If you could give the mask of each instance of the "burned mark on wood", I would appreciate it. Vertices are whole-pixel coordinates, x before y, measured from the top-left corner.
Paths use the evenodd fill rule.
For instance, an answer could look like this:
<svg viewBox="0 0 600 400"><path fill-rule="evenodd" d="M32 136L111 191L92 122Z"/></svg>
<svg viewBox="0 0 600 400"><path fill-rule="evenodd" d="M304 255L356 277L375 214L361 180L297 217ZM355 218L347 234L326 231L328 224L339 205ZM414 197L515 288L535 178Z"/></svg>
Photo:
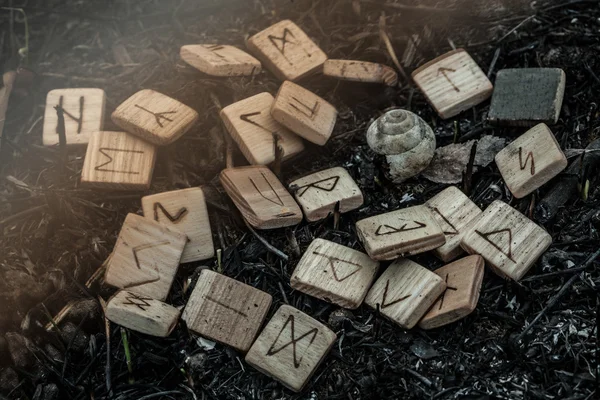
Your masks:
<svg viewBox="0 0 600 400"><path fill-rule="evenodd" d="M168 218L170 222L176 224L180 222L188 213L188 209L185 207L180 208L175 215L171 215L160 202L155 202L153 206L154 216L154 220L158 222L159 220L159 210Z"/></svg>
<svg viewBox="0 0 600 400"><path fill-rule="evenodd" d="M292 96L291 98L297 102L302 107L299 107L296 105L290 102L290 106L297 110L297 111L301 113L311 120L314 120L317 114L320 105L319 101L315 101L314 105L311 107L302 102L298 99L296 97Z"/></svg>
<svg viewBox="0 0 600 400"><path fill-rule="evenodd" d="M318 329L314 328L310 330L298 337L296 337L295 328L295 320L293 315L290 315L287 319L279 333L270 347L266 354L268 356L272 356L280 352L291 345L292 348L294 368L299 368L303 358L303 354L299 359L296 344L304 338L311 336L307 349L314 341L318 333ZM290 341L286 342L278 348L275 347L281 336L288 326L290 324Z"/></svg>
<svg viewBox="0 0 600 400"><path fill-rule="evenodd" d="M336 187L341 176L331 176L333 177L326 178L298 187L297 190L298 197L302 197L308 190L312 188L329 192L333 191Z"/></svg>
<svg viewBox="0 0 600 400"><path fill-rule="evenodd" d="M410 221L417 226L412 226L407 228L408 223L405 224L398 228L392 226L387 224L381 224L377 229L375 233L376 236L382 236L397 233L405 232L422 229L426 227L427 225L421 222L417 221Z"/></svg>
<svg viewBox="0 0 600 400"><path fill-rule="evenodd" d="M259 189L257 184L256 183L252 178L253 177L248 177L248 178L256 190L260 195L262 197L266 200L272 203L280 206L284 206L284 202L279 195L267 178L263 171L260 173L272 192L276 197L277 200L268 197Z"/></svg>
<svg viewBox="0 0 600 400"><path fill-rule="evenodd" d="M394 300L389 302L388 304L387 300L388 292L389 288L390 280L388 279L384 290L382 302L380 305L381 310L401 302L411 296L411 294L406 295Z"/></svg>
<svg viewBox="0 0 600 400"><path fill-rule="evenodd" d="M146 311L148 307L152 305L148 302L154 300L146 297L142 297L134 293L129 292L126 297L127 302L124 302L121 304L126 305L131 305L136 306L143 311Z"/></svg>
<svg viewBox="0 0 600 400"><path fill-rule="evenodd" d="M247 318L248 316L247 314L228 305L222 302L207 295L206 297L205 295L205 299L216 304L221 307L233 312L243 317Z"/></svg>
<svg viewBox="0 0 600 400"><path fill-rule="evenodd" d="M60 95L58 107L62 110L63 114L70 118L78 124L77 134L80 134L82 130L83 119L84 105L85 99L84 101L84 96L80 96L79 101L79 116L78 118L73 115L69 112L63 107L63 95ZM56 131L57 135L59 132L60 120L57 126Z"/></svg>
<svg viewBox="0 0 600 400"><path fill-rule="evenodd" d="M529 161L531 161L530 172L532 176L535 174L535 162L533 152L531 151L528 152L526 157L524 161L523 160L523 148L519 146L519 162L520 168L521 170L525 170Z"/></svg>
<svg viewBox="0 0 600 400"><path fill-rule="evenodd" d="M313 251L313 254L321 256L327 259L329 265L333 274L334 278L337 282L342 282L355 274L362 269L362 265L349 261L341 259L337 257L333 257L323 253L317 251ZM334 262L338 262L347 264L355 267L352 272L343 276L338 276L338 272L335 267Z"/></svg>
<svg viewBox="0 0 600 400"><path fill-rule="evenodd" d="M166 115L170 114L174 114L177 112L175 111L168 111L160 112L156 113L144 107L137 104L134 105L134 106L148 113L153 115L155 118L156 123L162 128L164 126L161 120L166 120L164 121L172 122L173 120L165 116Z"/></svg>
<svg viewBox="0 0 600 400"><path fill-rule="evenodd" d="M512 256L512 232L510 228L501 229L485 233L480 232L478 229L474 231L479 235L505 256L512 261L516 263ZM503 249L496 243L490 239L490 236L497 235L499 234L508 234L508 251Z"/></svg>
<svg viewBox="0 0 600 400"><path fill-rule="evenodd" d="M102 164L98 165L94 168L97 171L128 174L134 175L138 175L140 172L124 170L102 168L112 163L115 159L107 152L121 153L144 154L144 151L134 150L130 150L104 147L100 147L98 150L101 154L105 156L109 160Z"/></svg>

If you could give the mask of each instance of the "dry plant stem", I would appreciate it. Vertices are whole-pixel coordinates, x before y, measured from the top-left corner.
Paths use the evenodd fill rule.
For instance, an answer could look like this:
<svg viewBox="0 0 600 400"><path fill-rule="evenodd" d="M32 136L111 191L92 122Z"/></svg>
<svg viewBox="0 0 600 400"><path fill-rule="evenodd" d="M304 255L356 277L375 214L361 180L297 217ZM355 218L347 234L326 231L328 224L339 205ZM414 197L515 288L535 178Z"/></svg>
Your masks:
<svg viewBox="0 0 600 400"><path fill-rule="evenodd" d="M254 230L246 220L247 219L243 218L245 224L250 231L268 250L284 260L284 261L288 261L289 257L284 253L280 250L273 246L265 239Z"/></svg>
<svg viewBox="0 0 600 400"><path fill-rule="evenodd" d="M379 31L381 40L383 41L390 56L394 64L397 68L401 74L405 81L409 80L408 79L407 75L403 67L399 61L394 49L393 48L391 41L386 31L385 17L385 13L381 14L379 23L380 27Z"/></svg>
<svg viewBox="0 0 600 400"><path fill-rule="evenodd" d="M475 142L471 148L470 154L469 161L467 165L466 171L463 175L463 190L466 195L469 196L471 192L472 188L472 183L474 164L476 154L477 150L477 142Z"/></svg>
<svg viewBox="0 0 600 400"><path fill-rule="evenodd" d="M4 87L0 88L0 151L2 148L2 144L3 130L5 122L9 99L14 83L17 77L17 73L13 71L9 71L3 74L3 81Z"/></svg>
<svg viewBox="0 0 600 400"><path fill-rule="evenodd" d="M105 373L107 392L112 395L111 370L111 342L110 322L106 316L106 303L104 299L99 296L98 298L102 308L103 312L105 325L106 345L106 360Z"/></svg>
<svg viewBox="0 0 600 400"><path fill-rule="evenodd" d="M57 105L55 108L57 114L58 122L57 132L59 136L59 150L61 161L61 169L64 174L68 157L67 149L66 132L64 115L64 111L61 106Z"/></svg>

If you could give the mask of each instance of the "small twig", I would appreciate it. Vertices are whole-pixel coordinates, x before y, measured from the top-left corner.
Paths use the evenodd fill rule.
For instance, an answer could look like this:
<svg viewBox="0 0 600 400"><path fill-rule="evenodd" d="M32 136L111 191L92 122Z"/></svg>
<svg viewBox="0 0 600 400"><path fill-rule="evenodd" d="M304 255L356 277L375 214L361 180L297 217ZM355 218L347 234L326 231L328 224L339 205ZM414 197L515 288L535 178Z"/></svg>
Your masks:
<svg viewBox="0 0 600 400"><path fill-rule="evenodd" d="M58 122L57 123L57 132L59 136L59 152L61 156L61 168L63 172L66 170L66 166L68 158L67 146L66 133L66 129L64 115L64 109L59 105L57 105L54 107L57 113Z"/></svg>
<svg viewBox="0 0 600 400"><path fill-rule="evenodd" d="M463 192L468 196L470 195L472 187L472 181L474 165L475 158L477 147L478 142L476 141L471 148L469 160L465 173L463 173Z"/></svg>
<svg viewBox="0 0 600 400"><path fill-rule="evenodd" d="M282 294L283 299L285 304L290 304L286 294L285 293L283 286L280 280L278 283L278 285Z"/></svg>
<svg viewBox="0 0 600 400"><path fill-rule="evenodd" d="M217 272L221 273L223 272L222 261L222 249L220 248L216 250L217 260Z"/></svg>
<svg viewBox="0 0 600 400"><path fill-rule="evenodd" d="M337 230L339 226L340 214L340 201L337 201L334 208L333 217L334 222L333 226L334 230Z"/></svg>
<svg viewBox="0 0 600 400"><path fill-rule="evenodd" d="M407 75L403 67L399 61L386 30L385 17L385 13L382 13L380 17L379 24L379 32L381 40L383 41L385 45L389 55L392 61L406 82L408 80Z"/></svg>
<svg viewBox="0 0 600 400"><path fill-rule="evenodd" d="M111 341L110 322L106 315L106 303L104 299L99 296L98 298L102 308L104 315L105 326L106 344L106 358L105 375L107 391L112 398L112 392L111 369Z"/></svg>
<svg viewBox="0 0 600 400"><path fill-rule="evenodd" d="M284 261L288 261L289 257L284 253L275 247L271 245L268 241L261 236L250 226L248 222L244 219L244 221L246 225L251 232L268 250L284 260Z"/></svg>
<svg viewBox="0 0 600 400"><path fill-rule="evenodd" d="M127 368L129 373L129 377L128 381L130 385L134 383L134 379L132 373L132 362L130 349L128 339L127 331L122 327L120 329L123 346L125 355Z"/></svg>
<svg viewBox="0 0 600 400"><path fill-rule="evenodd" d="M14 71L9 71L3 74L3 86L0 90L0 151L2 148L2 143L3 131L5 123L7 110L10 96L12 89L17 77L17 73Z"/></svg>
<svg viewBox="0 0 600 400"><path fill-rule="evenodd" d="M277 133L273 133L273 138L274 152L275 158L271 165L273 173L277 176L277 178L281 180L281 166L283 155L283 148L279 144L280 137Z"/></svg>

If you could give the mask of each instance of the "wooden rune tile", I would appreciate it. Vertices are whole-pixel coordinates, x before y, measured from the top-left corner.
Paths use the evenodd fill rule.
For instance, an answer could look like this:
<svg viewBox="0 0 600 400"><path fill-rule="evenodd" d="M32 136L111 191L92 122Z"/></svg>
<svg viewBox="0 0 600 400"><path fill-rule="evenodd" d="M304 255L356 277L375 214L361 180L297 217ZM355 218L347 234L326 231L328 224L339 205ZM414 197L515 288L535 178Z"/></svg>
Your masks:
<svg viewBox="0 0 600 400"><path fill-rule="evenodd" d="M357 309L362 302L374 279L378 269L379 263L369 258L366 254L338 244L322 239L315 239L311 243L298 263L291 277L291 287L302 292L326 301L351 309Z"/></svg>
<svg viewBox="0 0 600 400"><path fill-rule="evenodd" d="M359 82L383 83L389 86L396 86L398 82L397 72L392 68L383 64L361 61L351 60L329 59L323 65L323 75L345 80Z"/></svg>
<svg viewBox="0 0 600 400"><path fill-rule="evenodd" d="M85 187L115 190L145 190L150 187L156 158L156 147L151 144L125 132L100 131L91 134L81 174L81 185Z"/></svg>
<svg viewBox="0 0 600 400"><path fill-rule="evenodd" d="M426 97L429 102L443 119L450 118L484 101L491 96L493 89L492 84L470 55L463 49L457 49L443 55L431 61L416 69L412 74L413 80Z"/></svg>
<svg viewBox="0 0 600 400"><path fill-rule="evenodd" d="M233 46L213 44L204 44L200 45L185 45L181 47L180 52L181 59L198 70L209 75L216 76L248 76L255 75L261 72L261 63L255 58L243 51Z"/></svg>
<svg viewBox="0 0 600 400"><path fill-rule="evenodd" d="M241 282L210 270L205 269L201 272L196 285L182 314L182 318L190 329L199 334L213 340L223 343L241 351L247 351L251 346L263 323L272 301L271 295Z"/></svg>
<svg viewBox="0 0 600 400"><path fill-rule="evenodd" d="M223 187L249 224L259 229L270 229L296 225L302 221L302 212L297 204L278 179L267 167L261 166L246 166L248 167L229 168L222 171L220 175L220 181Z"/></svg>
<svg viewBox="0 0 600 400"><path fill-rule="evenodd" d="M305 149L301 138L275 121L271 115L271 109L275 100L272 95L265 92L234 103L222 109L220 115L226 128L250 164L259 165L267 165L273 162L276 157L275 137L277 141L277 146L282 152L282 160L285 160Z"/></svg>
<svg viewBox="0 0 600 400"><path fill-rule="evenodd" d="M444 233L446 240L445 244L433 250L434 254L441 259L446 262L453 260L464 252L460 245L463 235L468 229L470 223L478 218L483 211L465 195L461 190L454 186L450 186L426 202L425 205L429 207L436 221Z"/></svg>
<svg viewBox="0 0 600 400"><path fill-rule="evenodd" d="M503 277L507 277L517 281L521 279L551 244L553 239L545 230L527 218L521 213L502 201L496 200L485 210L474 225L469 231L465 233L460 245L470 254L480 254L497 274Z"/></svg>
<svg viewBox="0 0 600 400"><path fill-rule="evenodd" d="M320 69L327 58L326 54L295 24L288 20L283 20L254 35L247 40L247 46L254 55L261 60L264 66L280 79L295 81Z"/></svg>
<svg viewBox="0 0 600 400"><path fill-rule="evenodd" d="M359 208L363 203L363 194L358 186L347 171L341 167L336 167L313 173L304 177L292 181L289 186L308 221L315 221L323 219L334 212L336 206L339 202L339 212L344 213Z"/></svg>
<svg viewBox="0 0 600 400"><path fill-rule="evenodd" d="M105 276L105 282L109 285L124 289L162 301L166 299L179 266L180 259L187 240L186 236L180 232L141 216L129 213L123 224L112 253L108 261Z"/></svg>
<svg viewBox="0 0 600 400"><path fill-rule="evenodd" d="M376 260L390 260L400 256L414 255L434 249L443 245L446 239L442 230L435 220L430 210L425 206L416 206L394 211L360 220L355 224L358 236L370 257Z"/></svg>
<svg viewBox="0 0 600 400"><path fill-rule="evenodd" d="M278 122L300 136L314 143L322 146L327 142L331 135L337 118L337 111L334 106L315 94L290 81L285 81L280 88L271 109L271 116Z"/></svg>
<svg viewBox="0 0 600 400"><path fill-rule="evenodd" d="M556 68L518 68L516 69L503 69L497 73L494 92L492 96L488 119L491 122L503 125L532 126L541 122L552 125L557 123L561 109L564 95L566 76L563 70Z"/></svg>
<svg viewBox="0 0 600 400"><path fill-rule="evenodd" d="M130 291L124 290L120 290L107 302L106 311L106 317L112 322L132 330L145 334L160 337L166 337L170 334L177 324L180 313L178 309L168 304L144 295L140 295Z"/></svg>
<svg viewBox="0 0 600 400"><path fill-rule="evenodd" d="M443 279L446 285L445 290L440 297L433 305L419 323L419 327L423 329L431 329L450 324L469 315L476 307L478 302L484 274L484 261L482 257L478 255L470 255L433 271Z"/></svg>
<svg viewBox="0 0 600 400"><path fill-rule="evenodd" d="M290 389L296 392L301 391L324 359L337 339L336 334L323 324L293 307L286 305L282 305L267 324L250 349L245 358L246 362L263 373L277 380Z"/></svg>
<svg viewBox="0 0 600 400"><path fill-rule="evenodd" d="M547 125L541 123L530 129L495 155L495 161L508 188L516 198L525 197L552 179L567 167L568 162L557 141Z"/></svg>
<svg viewBox="0 0 600 400"><path fill-rule="evenodd" d="M185 263L212 258L215 254L209 217L204 195L201 188L189 188L161 193L142 197L142 207L144 216L162 224L169 225L187 235L188 240L183 252L180 262Z"/></svg>
<svg viewBox="0 0 600 400"><path fill-rule="evenodd" d="M187 105L153 90L146 89L136 93L119 105L112 115L113 122L124 130L149 142L160 146L170 144L187 132L198 119L198 113Z"/></svg>
<svg viewBox="0 0 600 400"><path fill-rule="evenodd" d="M365 303L371 307L378 310L386 317L405 329L410 329L415 326L422 317L443 292L447 288L444 280L439 276L411 260L400 258L393 262L372 287L365 298Z"/></svg>
<svg viewBox="0 0 600 400"><path fill-rule="evenodd" d="M106 97L103 89L93 88L70 88L52 90L47 94L43 128L43 146L56 146L60 143L58 131L59 127L56 105L63 107L66 142L67 147L84 147L89 143L91 133L103 130Z"/></svg>

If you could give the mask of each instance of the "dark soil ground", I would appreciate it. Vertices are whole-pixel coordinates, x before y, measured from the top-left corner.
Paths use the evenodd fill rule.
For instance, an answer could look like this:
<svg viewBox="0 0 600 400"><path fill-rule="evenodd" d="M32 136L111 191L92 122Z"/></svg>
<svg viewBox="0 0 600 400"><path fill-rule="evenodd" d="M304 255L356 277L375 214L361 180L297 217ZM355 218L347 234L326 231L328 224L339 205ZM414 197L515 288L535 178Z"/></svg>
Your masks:
<svg viewBox="0 0 600 400"><path fill-rule="evenodd" d="M290 256L287 262L267 250L247 229L215 178L225 164L226 148L218 108L262 91L276 92L280 82L267 72L253 78L222 79L205 76L179 61L180 45L216 42L244 47L244 38L286 17L300 25L330 57L394 63L379 33L385 31L400 59L410 36L429 26L433 34L419 45L415 61L404 67L406 74L424 61L457 47L465 47L493 81L497 70L509 67L560 67L567 73L567 86L560 121L552 129L564 149L581 149L600 136L600 6L598 1L421 1L417 8L414 1L285 0L174 0L0 0L0 6L24 7L29 23L29 59L21 60L16 51L25 45L24 22L18 13L0 9L0 60L5 72L25 63L37 74L12 94L0 156L0 387L1 399L264 399L295 398L334 399L419 399L424 398L597 399L597 357L598 261L583 263L599 249L600 201L598 169L588 169L589 197L584 202L576 191L556 216L543 224L553 238L553 245L520 283L504 281L487 270L478 307L467 319L434 331L402 330L366 307L350 312L291 290L288 279L300 255L313 238L321 237L360 249L353 223L364 217L423 202L445 187L419 177L399 186L389 183L382 160L370 152L363 136L367 125L389 107L402 107L418 113L435 128L439 146L491 134L508 138L517 137L524 129L498 129L485 123L489 101L446 122L439 118L412 83L401 76L399 88L336 81L316 75L300 83L332 103L341 111L332 140L324 147L310 146L300 157L281 166L284 181L326 166L345 166L365 192L365 207L342 216L336 230L332 219L285 229L259 232L269 243ZM303 393L297 396L244 363L243 355L218 344L211 350L180 324L168 339L155 339L111 325L107 330L96 298L110 294L110 289L83 285L109 255L127 212L140 213L140 193L102 193L78 188L83 154L72 155L64 165L58 152L41 147L42 115L47 91L63 87L101 87L107 92L107 116L128 96L143 88L155 89L188 104L201 114L200 122L172 146L161 149L150 193L198 185L207 191L216 246L223 251L222 273L271 293L275 307L286 302L330 325L340 338ZM473 175L470 196L481 208L500 198L530 216L553 182L521 201L511 198L494 163ZM183 306L201 268L219 268L216 259L182 265L168 302ZM75 304L59 325L48 332L43 327L70 301ZM428 254L414 259L432 269L442 264ZM126 361L124 337L131 352L130 372ZM242 165L243 159L235 149L235 164ZM106 129L116 129L107 117Z"/></svg>

